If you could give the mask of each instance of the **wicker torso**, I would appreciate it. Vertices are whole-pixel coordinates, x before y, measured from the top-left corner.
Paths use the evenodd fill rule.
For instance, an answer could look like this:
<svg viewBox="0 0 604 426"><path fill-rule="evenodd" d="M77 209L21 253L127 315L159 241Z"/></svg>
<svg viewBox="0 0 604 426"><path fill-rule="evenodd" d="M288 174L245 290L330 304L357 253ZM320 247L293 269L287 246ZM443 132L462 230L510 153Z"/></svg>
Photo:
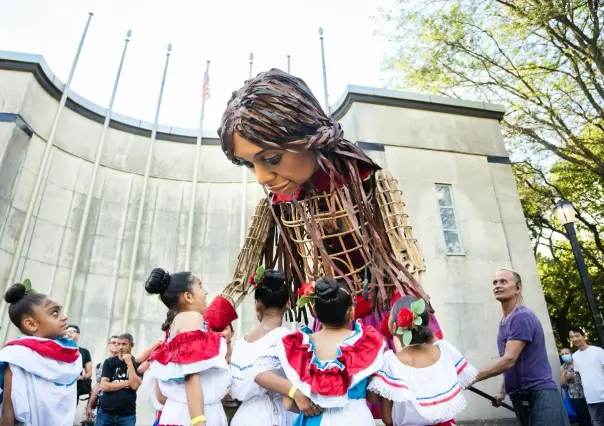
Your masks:
<svg viewBox="0 0 604 426"><path fill-rule="evenodd" d="M408 224L400 191L391 175L380 171L364 182L366 198L362 201L370 206L371 218L360 219L357 199L353 201L352 206L346 206L337 190L329 191L318 191L296 202L284 202L279 204L279 218L288 239L302 262L304 278L308 281L313 281L322 275L351 280L357 294L361 292L364 280L368 280L371 286L375 283L376 273L381 275L382 271L376 271L375 259L370 248L375 246L374 238L380 238L367 231L368 220L373 220L384 232L387 241L382 241L387 251L419 281L420 273L424 271L423 259L411 234L411 228ZM315 241L320 241L331 262L327 262L321 256Z"/></svg>

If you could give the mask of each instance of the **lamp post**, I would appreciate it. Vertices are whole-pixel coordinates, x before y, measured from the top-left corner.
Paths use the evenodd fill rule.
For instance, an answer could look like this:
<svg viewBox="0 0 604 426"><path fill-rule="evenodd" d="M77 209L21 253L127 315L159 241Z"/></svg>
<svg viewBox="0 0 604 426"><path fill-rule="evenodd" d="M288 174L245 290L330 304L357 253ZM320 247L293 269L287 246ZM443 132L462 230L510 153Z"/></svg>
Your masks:
<svg viewBox="0 0 604 426"><path fill-rule="evenodd" d="M604 321L598 307L597 301L593 290L592 285L576 233L574 224L576 213L573 204L565 200L561 200L555 205L554 214L558 221L565 227L566 233L571 245L583 287L593 318L597 336L600 346L604 346Z"/></svg>

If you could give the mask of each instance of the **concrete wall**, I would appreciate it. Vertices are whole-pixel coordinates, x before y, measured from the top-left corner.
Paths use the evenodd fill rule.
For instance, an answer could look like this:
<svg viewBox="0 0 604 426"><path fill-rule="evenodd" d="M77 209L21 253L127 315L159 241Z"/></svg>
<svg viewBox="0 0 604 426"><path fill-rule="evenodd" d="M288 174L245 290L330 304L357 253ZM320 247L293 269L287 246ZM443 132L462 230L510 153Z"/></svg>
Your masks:
<svg viewBox="0 0 604 426"><path fill-rule="evenodd" d="M496 268L513 267L525 277L525 302L543 320L553 365L557 365L553 338L518 196L497 121L498 110L462 101L458 106L447 100L432 99L412 108L407 97L391 92L378 96L374 92L371 99L345 103L334 109L350 140L364 142L369 154L395 175L404 194L410 221L426 261L427 272L423 283L432 299L446 338L453 342L478 367L484 366L498 356L495 341L500 309L491 292L491 279ZM137 215L149 142L149 124L130 118L119 118L108 131L70 305L69 321L82 327L81 345L90 349L95 365L104 357L107 336L127 331L134 335L139 349L157 339L166 309L155 297L147 297L142 286L151 269L159 265L173 272L183 269L195 145L193 130L160 126L160 139L156 142L145 207L133 288L130 320L125 330L122 324ZM30 278L35 288L65 302L75 246L102 125L102 109L72 94L76 101L63 111L46 171L39 169L58 103L56 92L62 83L35 73L3 69L0 63L0 278L6 282L19 234L37 174L44 171L41 189L15 280ZM243 171L227 161L215 140L204 140L197 193L192 256L192 271L199 274L212 295L231 279L240 245L240 218L243 199L241 179ZM464 254L452 256L446 254L434 183L451 184ZM470 407L460 416L460 420L496 418L509 415L469 393ZM249 172L244 206L248 218L262 192ZM139 425L151 425L153 421L148 392L139 391ZM245 302L237 332L249 330L256 320L250 300ZM481 389L495 394L501 382L495 379L480 385ZM7 337L17 334L11 325Z"/></svg>
<svg viewBox="0 0 604 426"><path fill-rule="evenodd" d="M124 330L122 324L138 209L141 197L144 170L150 139L115 129L109 129L98 175L68 314L70 323L79 324L82 330L81 345L91 350L95 365L106 356L105 342L108 336L128 331L135 336L137 348L141 349L161 336L159 327L165 316L166 308L157 298L146 295L143 285L152 267L160 266L170 271L183 270L195 147L190 144L158 140L155 145L153 165L148 187L138 252L129 323ZM35 289L65 303L78 231L81 222L102 125L65 107L44 176L15 281L30 278ZM34 130L31 138L13 122L0 122L0 278L6 283L24 218L41 162L58 103L30 74L0 69L0 105L5 105L4 117L20 117ZM240 222L242 193L241 170L228 162L217 145L203 145L196 204L191 261L193 272L201 276L212 297L231 279L239 251ZM141 391L139 424L152 425L152 412L148 393ZM262 192L250 174L247 189L247 212L251 212ZM244 307L240 329L250 329L255 321L253 309ZM2 323L8 339L18 333L5 314ZM4 91L4 83L11 86L11 91Z"/></svg>

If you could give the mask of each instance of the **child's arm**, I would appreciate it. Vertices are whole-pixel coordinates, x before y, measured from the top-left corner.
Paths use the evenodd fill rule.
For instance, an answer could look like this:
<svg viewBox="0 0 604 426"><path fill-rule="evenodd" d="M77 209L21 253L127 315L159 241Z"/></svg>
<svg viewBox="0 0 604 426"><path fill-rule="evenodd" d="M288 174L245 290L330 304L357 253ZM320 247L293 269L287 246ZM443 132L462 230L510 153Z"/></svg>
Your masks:
<svg viewBox="0 0 604 426"><path fill-rule="evenodd" d="M189 415L191 420L192 420L204 415L204 402L202 389L200 379L200 373L196 373L186 376L185 381L185 386ZM197 423L195 425L205 426L205 420Z"/></svg>
<svg viewBox="0 0 604 426"><path fill-rule="evenodd" d="M161 405L165 405L166 401L167 401L167 397L164 396L159 388L159 384L158 383L156 379L154 382L156 397L158 401Z"/></svg>
<svg viewBox="0 0 604 426"><path fill-rule="evenodd" d="M143 375L149 368L150 367L150 363L148 361L144 361L142 364L141 363L137 369L137 373L140 375Z"/></svg>
<svg viewBox="0 0 604 426"><path fill-rule="evenodd" d="M185 377L185 387L188 409L192 425L203 426L206 425L204 413L204 401L200 377L200 373L194 373ZM178 315L182 315L182 320L180 328L180 332L194 331L202 328L204 323L203 318L201 315L195 312L187 312ZM204 419L203 421L196 420L200 417Z"/></svg>
<svg viewBox="0 0 604 426"><path fill-rule="evenodd" d="M380 399L379 395L371 391L367 391L366 398L368 402L372 404L376 404L378 403Z"/></svg>
<svg viewBox="0 0 604 426"><path fill-rule="evenodd" d="M271 371L264 371L256 376L255 382L262 387L270 391L283 395L284 399L284 403L289 394L292 389L292 383L288 380ZM313 404L311 400L303 394L297 389L296 389L293 395L293 399L297 407L305 416L310 417L318 415L322 410L322 408Z"/></svg>
<svg viewBox="0 0 604 426"><path fill-rule="evenodd" d="M137 364L140 364L147 360L147 359L151 354L156 347L160 345L163 341L163 339L159 339L151 345L143 350L140 354L137 355L134 359Z"/></svg>
<svg viewBox="0 0 604 426"><path fill-rule="evenodd" d="M2 415L0 419L0 426L14 426L15 422L15 418L11 394L12 396L12 373L9 366L7 364L4 371L4 387L3 394Z"/></svg>
<svg viewBox="0 0 604 426"><path fill-rule="evenodd" d="M380 407L382 419L383 423L387 426L393 426L392 413L392 406L393 404L391 400L386 399L382 399L381 402L381 407Z"/></svg>
<svg viewBox="0 0 604 426"><path fill-rule="evenodd" d="M286 397L283 397L283 402L284 408L288 411L298 414L300 412L294 400L288 396L284 396Z"/></svg>

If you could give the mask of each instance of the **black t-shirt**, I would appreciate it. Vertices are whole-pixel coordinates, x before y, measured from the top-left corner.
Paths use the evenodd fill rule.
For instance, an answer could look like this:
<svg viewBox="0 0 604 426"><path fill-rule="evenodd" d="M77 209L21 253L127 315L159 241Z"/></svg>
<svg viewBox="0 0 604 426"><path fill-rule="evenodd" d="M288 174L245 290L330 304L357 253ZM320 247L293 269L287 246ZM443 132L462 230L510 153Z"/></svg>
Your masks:
<svg viewBox="0 0 604 426"><path fill-rule="evenodd" d="M83 368L82 376L85 372L85 367L87 363L92 361L90 353L88 350L82 347L78 347L79 351L81 355L82 361L82 370Z"/></svg>
<svg viewBox="0 0 604 426"><path fill-rule="evenodd" d="M132 415L136 414L136 391L130 388L124 388L116 391L104 392L99 402L99 407L106 413L110 415ZM108 378L110 382L128 381L128 367L126 363L117 356L106 359L103 363L102 372L102 378ZM132 359L135 371L140 366Z"/></svg>

